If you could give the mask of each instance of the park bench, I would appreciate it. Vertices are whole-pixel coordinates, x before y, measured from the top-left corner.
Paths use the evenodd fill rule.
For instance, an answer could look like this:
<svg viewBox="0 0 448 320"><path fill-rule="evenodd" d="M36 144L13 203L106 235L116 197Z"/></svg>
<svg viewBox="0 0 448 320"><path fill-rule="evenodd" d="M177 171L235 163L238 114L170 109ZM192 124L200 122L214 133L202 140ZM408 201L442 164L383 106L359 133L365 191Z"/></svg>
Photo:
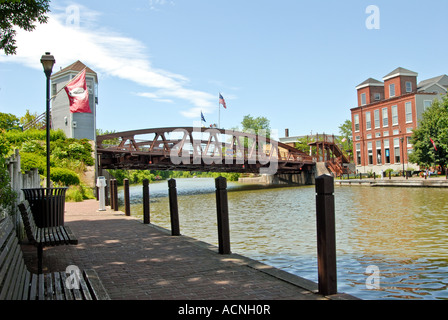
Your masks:
<svg viewBox="0 0 448 320"><path fill-rule="evenodd" d="M27 268L14 226L11 217L7 217L0 221L0 301L3 300L111 300L95 270L91 269L82 271L77 268L77 272L71 273L67 276L67 272L55 272L43 274L39 274L31 273Z"/></svg>
<svg viewBox="0 0 448 320"><path fill-rule="evenodd" d="M29 242L37 247L38 263L38 274L42 273L43 247L50 246L67 245L71 244L75 245L78 244L78 240L68 226L61 226L41 228L37 227L28 201L26 200L19 204L19 207L27 237Z"/></svg>

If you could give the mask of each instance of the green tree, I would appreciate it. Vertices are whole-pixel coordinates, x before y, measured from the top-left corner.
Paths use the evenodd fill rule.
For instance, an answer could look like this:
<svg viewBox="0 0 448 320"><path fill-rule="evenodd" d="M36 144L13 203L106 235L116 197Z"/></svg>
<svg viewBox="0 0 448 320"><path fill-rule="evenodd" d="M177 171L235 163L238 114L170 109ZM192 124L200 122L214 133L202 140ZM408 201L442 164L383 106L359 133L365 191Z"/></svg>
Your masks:
<svg viewBox="0 0 448 320"><path fill-rule="evenodd" d="M311 137L306 137L298 138L297 142L295 142L295 148L307 154L309 154L310 150L310 146L307 144L315 141L315 137L313 136L309 136ZM316 146L312 147L312 154L316 154Z"/></svg>
<svg viewBox="0 0 448 320"><path fill-rule="evenodd" d="M10 185L10 179L8 170L6 164L6 157L9 152L10 148L10 144L5 137L4 130L0 128L0 217L1 219L2 210L10 209L12 205L13 205L17 195L12 189Z"/></svg>
<svg viewBox="0 0 448 320"><path fill-rule="evenodd" d="M22 126L26 125L30 126L26 129L39 129L44 127L45 125L45 120L37 121L35 120L38 118L38 114L36 113L31 114L29 110L27 108L26 113L23 117L20 118L20 123Z"/></svg>
<svg viewBox="0 0 448 320"><path fill-rule="evenodd" d="M249 131L253 131L257 136L260 130L265 130L266 136L266 137L270 138L270 122L267 118L263 117L257 117L255 118L250 115L245 115L241 124L243 127L243 131L247 132Z"/></svg>
<svg viewBox="0 0 448 320"><path fill-rule="evenodd" d="M17 27L25 30L26 31L30 31L34 30L36 26L35 23L38 22L42 24L47 22L48 18L46 15L49 11L49 6L50 0L28 0L24 1L16 0L0 0L0 50L4 51L6 55L16 54L16 50L17 48L15 39Z"/></svg>
<svg viewBox="0 0 448 320"><path fill-rule="evenodd" d="M352 124L351 120L346 120L344 123L339 126L339 129L340 141L338 141L342 148L343 152L349 153L351 154L353 149L352 132Z"/></svg>
<svg viewBox="0 0 448 320"><path fill-rule="evenodd" d="M442 101L436 100L433 103L424 113L417 129L414 129L411 141L413 145L413 152L409 158L410 162L414 162L421 166L428 166L439 165L443 167L447 166L448 146L448 96L444 96ZM434 141L435 147L431 141Z"/></svg>
<svg viewBox="0 0 448 320"><path fill-rule="evenodd" d="M0 113L0 129L10 130L11 129L15 128L19 128L19 120L15 115L11 114L4 113Z"/></svg>

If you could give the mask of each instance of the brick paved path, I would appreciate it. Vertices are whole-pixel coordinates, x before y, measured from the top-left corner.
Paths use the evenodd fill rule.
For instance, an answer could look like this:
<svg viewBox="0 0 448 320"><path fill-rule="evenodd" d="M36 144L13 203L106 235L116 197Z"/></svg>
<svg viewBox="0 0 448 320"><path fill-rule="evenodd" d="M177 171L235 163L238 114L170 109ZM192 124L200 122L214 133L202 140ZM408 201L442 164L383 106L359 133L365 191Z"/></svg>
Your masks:
<svg viewBox="0 0 448 320"><path fill-rule="evenodd" d="M166 230L150 225L146 225L132 217L127 217L121 212L113 212L107 207L107 212L98 212L98 203L95 199L79 203L66 203L66 212L65 217L66 225L70 226L79 239L79 245L44 248L44 272L65 270L68 265L75 265L81 268L92 268L96 269L112 299L141 300L145 299L162 300L200 300L204 299L227 300L313 300L328 299L307 289L316 289L316 284L238 255L219 255L215 247L187 237L172 237ZM29 245L23 245L28 265L32 268L36 266L36 249ZM332 298L347 298L344 294Z"/></svg>

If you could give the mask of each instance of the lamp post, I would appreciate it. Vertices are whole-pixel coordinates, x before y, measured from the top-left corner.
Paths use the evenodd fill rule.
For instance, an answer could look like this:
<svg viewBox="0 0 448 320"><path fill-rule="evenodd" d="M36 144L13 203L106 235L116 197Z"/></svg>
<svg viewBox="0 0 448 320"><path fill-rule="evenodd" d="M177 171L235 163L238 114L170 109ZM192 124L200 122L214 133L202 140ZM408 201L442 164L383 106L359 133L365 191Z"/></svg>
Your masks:
<svg viewBox="0 0 448 320"><path fill-rule="evenodd" d="M405 177L405 171L404 156L404 137L401 137L402 151L402 156L403 172L403 177Z"/></svg>
<svg viewBox="0 0 448 320"><path fill-rule="evenodd" d="M47 92L46 93L46 137L47 155L46 153L47 161L47 183L46 185L48 190L50 187L50 79L55 61L54 57L49 53L51 52L46 52L41 58L41 62L43 66L44 71L47 80L46 87Z"/></svg>

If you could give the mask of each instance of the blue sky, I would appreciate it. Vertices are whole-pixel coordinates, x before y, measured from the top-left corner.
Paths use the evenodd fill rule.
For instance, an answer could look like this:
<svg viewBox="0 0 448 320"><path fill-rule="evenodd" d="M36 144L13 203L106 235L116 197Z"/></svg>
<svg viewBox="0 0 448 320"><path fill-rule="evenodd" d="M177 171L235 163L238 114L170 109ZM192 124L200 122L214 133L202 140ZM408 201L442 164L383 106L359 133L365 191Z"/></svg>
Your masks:
<svg viewBox="0 0 448 320"><path fill-rule="evenodd" d="M448 73L446 40L448 0L345 1L257 0L192 0L74 1L52 0L50 21L30 33L19 31L17 37L18 51L16 56L0 55L0 111L21 116L28 110L39 113L45 112L45 79L40 62L40 56L49 50L57 60L54 72L79 59L99 74L99 96L97 128L119 131L159 127L192 126L199 123L201 109L208 123L218 123L218 93L222 93L227 103L227 109L221 108L221 128L239 127L244 115L263 116L269 119L273 129L283 136L286 127L292 136L312 133L338 133L338 126L350 117L350 109L357 104L355 86L370 77L380 80L396 67L403 67L419 73L418 81ZM367 29L366 21L372 13L365 13L369 4L379 8L379 29ZM79 11L79 20L71 18Z"/></svg>

